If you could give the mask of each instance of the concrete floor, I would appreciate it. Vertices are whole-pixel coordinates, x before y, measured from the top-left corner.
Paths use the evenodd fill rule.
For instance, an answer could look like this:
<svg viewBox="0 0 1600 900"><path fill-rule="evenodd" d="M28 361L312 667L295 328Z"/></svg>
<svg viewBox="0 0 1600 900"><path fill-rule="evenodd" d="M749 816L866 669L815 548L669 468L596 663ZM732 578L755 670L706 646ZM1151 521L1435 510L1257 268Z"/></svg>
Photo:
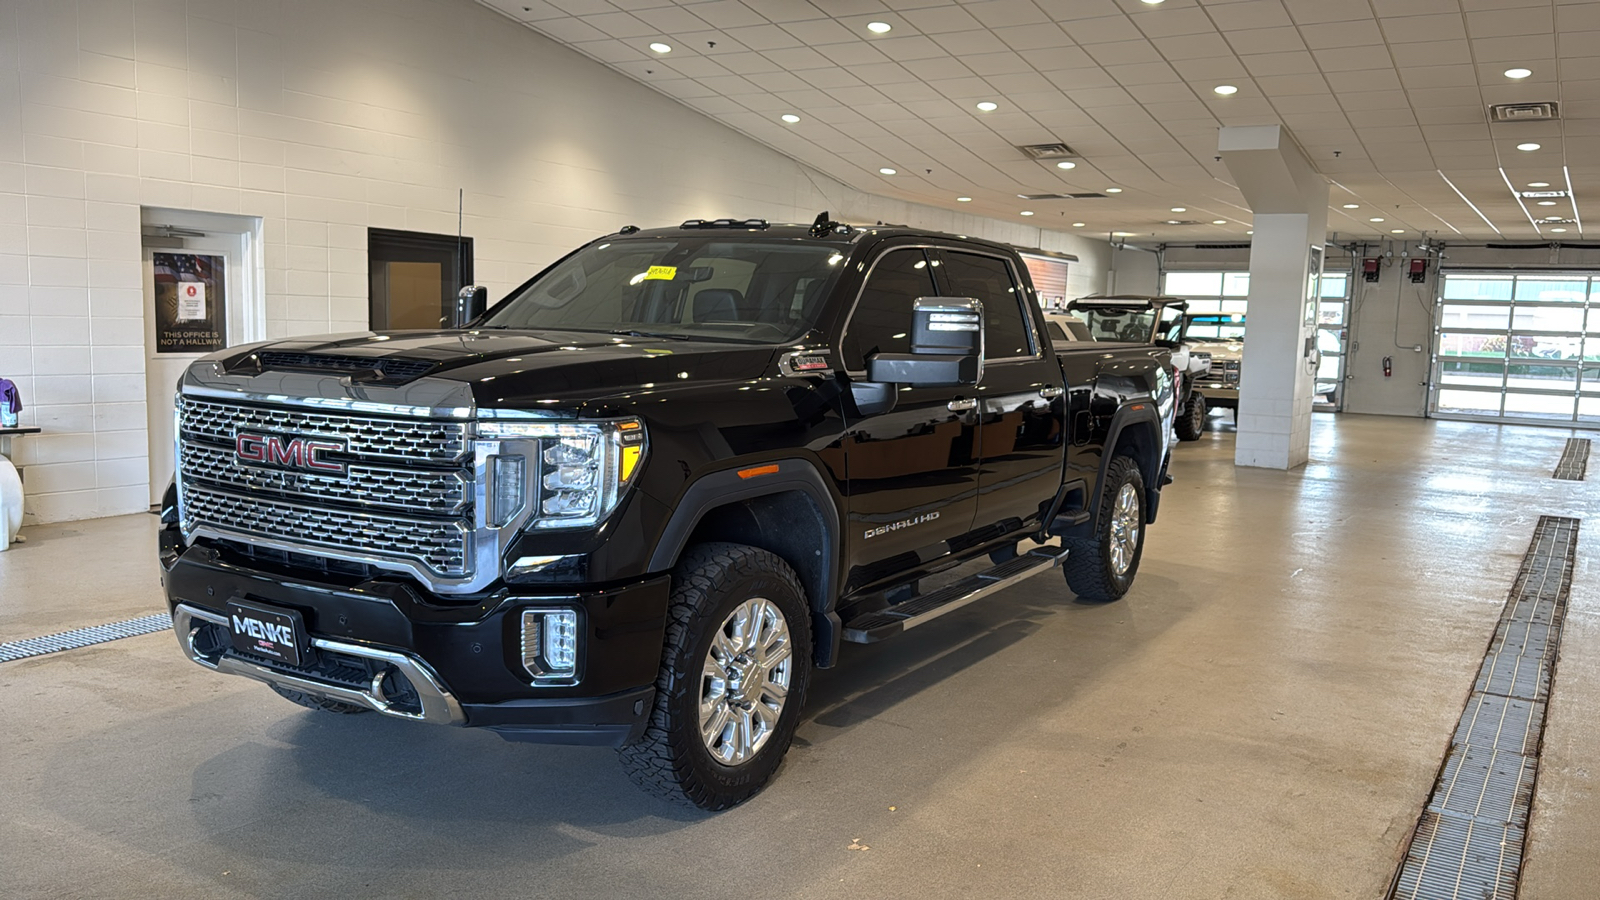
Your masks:
<svg viewBox="0 0 1600 900"><path fill-rule="evenodd" d="M1116 605L1077 604L1057 577L1042 576L881 646L847 646L843 664L816 677L798 739L776 783L747 805L714 817L670 807L634 791L609 751L505 743L488 733L419 726L374 716L336 717L295 708L257 683L210 674L183 660L168 632L0 666L0 892L9 897L313 897L324 896L741 897L1379 898L1429 790L1538 514L1590 515L1594 485L1551 480L1567 431L1347 415L1316 420L1312 463L1293 473L1235 468L1228 428L1177 450L1174 475L1133 592ZM1588 534L1583 537L1537 792L1523 897L1591 899L1600 880L1600 791L1600 616ZM29 528L29 542L0 555L0 640L12 640L159 610L150 516Z"/></svg>

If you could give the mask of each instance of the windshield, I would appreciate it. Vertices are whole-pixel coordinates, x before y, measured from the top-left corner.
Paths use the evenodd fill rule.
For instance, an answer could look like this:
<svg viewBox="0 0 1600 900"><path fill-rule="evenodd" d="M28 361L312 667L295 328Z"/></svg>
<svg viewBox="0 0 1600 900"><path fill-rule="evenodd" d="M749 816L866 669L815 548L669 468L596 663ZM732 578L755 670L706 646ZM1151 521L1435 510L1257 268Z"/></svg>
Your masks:
<svg viewBox="0 0 1600 900"><path fill-rule="evenodd" d="M1240 342L1244 341L1245 319L1244 314L1214 314L1212 315L1193 315L1189 317L1187 336L1190 340L1211 341L1231 341Z"/></svg>
<svg viewBox="0 0 1600 900"><path fill-rule="evenodd" d="M695 236L612 240L584 248L514 293L490 312L481 327L633 334L687 339L702 338L757 343L788 342L813 329L829 284L844 259L837 245L794 240L735 239Z"/></svg>
<svg viewBox="0 0 1600 900"><path fill-rule="evenodd" d="M1094 340L1111 342L1149 343L1154 336L1157 310L1148 309L1094 308L1079 308L1072 310L1073 314L1082 318Z"/></svg>

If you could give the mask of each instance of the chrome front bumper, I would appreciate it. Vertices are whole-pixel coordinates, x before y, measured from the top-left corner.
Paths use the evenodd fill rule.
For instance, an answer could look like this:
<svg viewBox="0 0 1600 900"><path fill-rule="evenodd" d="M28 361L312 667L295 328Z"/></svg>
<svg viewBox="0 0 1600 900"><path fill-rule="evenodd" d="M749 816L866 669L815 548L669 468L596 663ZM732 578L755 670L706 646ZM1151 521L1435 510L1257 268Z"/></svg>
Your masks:
<svg viewBox="0 0 1600 900"><path fill-rule="evenodd" d="M426 663L406 654L320 638L311 637L311 643L316 649L377 662L389 667L410 682L420 701L421 712L412 712L398 708L386 698L382 685L388 670L381 671L363 691L284 672L225 653L208 656L197 649L195 642L198 620L225 628L229 626L225 616L185 604L179 604L173 614L173 627L181 647L190 660L211 670L245 677L305 693L362 706L393 717L444 725L465 725L466 718L461 705Z"/></svg>

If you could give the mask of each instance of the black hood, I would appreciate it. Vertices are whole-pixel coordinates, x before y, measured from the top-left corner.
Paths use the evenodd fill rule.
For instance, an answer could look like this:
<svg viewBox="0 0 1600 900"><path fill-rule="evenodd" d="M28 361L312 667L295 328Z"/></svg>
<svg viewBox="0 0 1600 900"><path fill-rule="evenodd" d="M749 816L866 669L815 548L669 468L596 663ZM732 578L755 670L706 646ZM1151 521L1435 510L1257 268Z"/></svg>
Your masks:
<svg viewBox="0 0 1600 900"><path fill-rule="evenodd" d="M638 391L716 381L750 380L766 374L780 348L718 341L636 337L586 332L488 330L367 332L276 341L236 348L216 357L232 375L276 370L345 373L354 381L381 384L401 384L423 377L469 383L480 407L525 407L529 404L597 400Z"/></svg>

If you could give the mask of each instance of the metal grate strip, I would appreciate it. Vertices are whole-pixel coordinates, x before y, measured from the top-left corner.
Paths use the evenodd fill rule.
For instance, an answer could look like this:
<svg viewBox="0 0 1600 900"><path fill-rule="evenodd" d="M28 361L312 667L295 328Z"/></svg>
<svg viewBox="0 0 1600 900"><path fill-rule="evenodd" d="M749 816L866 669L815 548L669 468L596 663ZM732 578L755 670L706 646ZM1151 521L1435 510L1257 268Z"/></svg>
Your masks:
<svg viewBox="0 0 1600 900"><path fill-rule="evenodd" d="M1441 770L1387 897L1394 900L1515 900L1523 849L1536 779L1541 736L1554 674L1575 559L1579 519L1542 516L1520 567Z"/></svg>
<svg viewBox="0 0 1600 900"><path fill-rule="evenodd" d="M1567 440L1564 450L1552 477L1559 480L1584 480L1592 442L1588 439L1571 438Z"/></svg>
<svg viewBox="0 0 1600 900"><path fill-rule="evenodd" d="M0 643L0 662L13 661L161 631L172 628L172 616L162 612L143 617L13 642Z"/></svg>

